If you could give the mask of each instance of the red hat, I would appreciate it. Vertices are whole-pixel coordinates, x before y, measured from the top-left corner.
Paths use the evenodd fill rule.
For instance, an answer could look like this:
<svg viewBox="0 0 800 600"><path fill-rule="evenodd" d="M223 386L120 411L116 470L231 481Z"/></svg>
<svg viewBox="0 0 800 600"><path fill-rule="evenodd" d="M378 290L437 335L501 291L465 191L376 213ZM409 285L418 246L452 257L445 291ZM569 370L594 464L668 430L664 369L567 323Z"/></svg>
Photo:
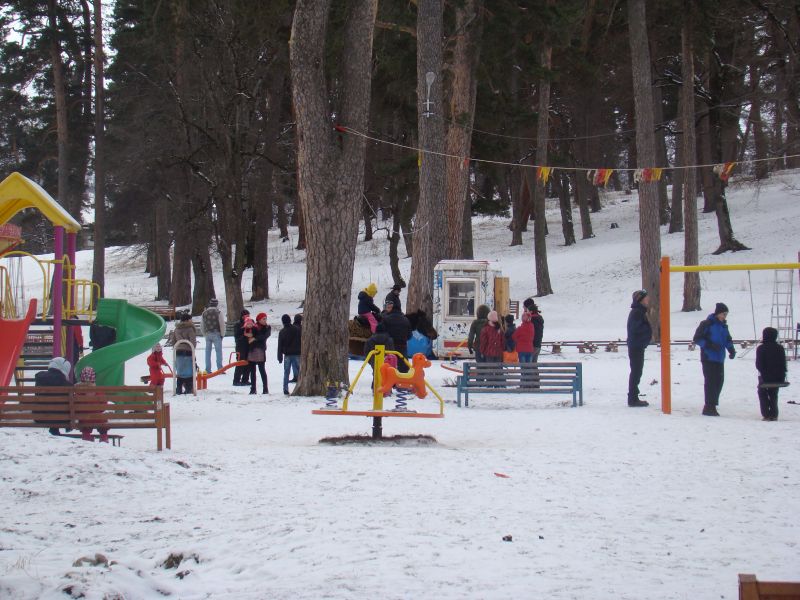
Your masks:
<svg viewBox="0 0 800 600"><path fill-rule="evenodd" d="M263 312L259 312L261 313L258 313L256 318L256 322L260 321L262 318L266 318L267 316L267 314Z"/></svg>

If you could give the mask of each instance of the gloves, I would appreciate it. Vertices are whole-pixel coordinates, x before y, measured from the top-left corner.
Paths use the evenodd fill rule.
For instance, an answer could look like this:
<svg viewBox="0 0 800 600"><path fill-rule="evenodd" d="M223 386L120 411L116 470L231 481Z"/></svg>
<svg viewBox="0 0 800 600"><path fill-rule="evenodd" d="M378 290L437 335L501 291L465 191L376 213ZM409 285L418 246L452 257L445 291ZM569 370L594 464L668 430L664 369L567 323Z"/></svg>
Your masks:
<svg viewBox="0 0 800 600"><path fill-rule="evenodd" d="M734 359L736 355L736 353L735 349L731 349L728 354L730 359Z"/></svg>
<svg viewBox="0 0 800 600"><path fill-rule="evenodd" d="M707 342L706 342L705 346L708 350L716 352L720 350L720 346L715 343L709 341Z"/></svg>

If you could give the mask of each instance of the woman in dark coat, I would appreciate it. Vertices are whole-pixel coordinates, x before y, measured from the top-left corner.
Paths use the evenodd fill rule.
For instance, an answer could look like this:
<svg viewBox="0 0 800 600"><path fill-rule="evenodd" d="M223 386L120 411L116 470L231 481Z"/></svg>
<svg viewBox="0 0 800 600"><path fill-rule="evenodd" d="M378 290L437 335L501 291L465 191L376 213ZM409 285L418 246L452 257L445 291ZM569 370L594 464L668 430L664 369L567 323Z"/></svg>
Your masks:
<svg viewBox="0 0 800 600"><path fill-rule="evenodd" d="M265 368L267 339L271 334L271 327L267 323L267 316L264 312L257 314L256 323L249 331L245 331L249 346L248 353L250 388L250 394L256 394L256 368L259 371L262 384L262 394L268 394L268 387L267 376Z"/></svg>
<svg viewBox="0 0 800 600"><path fill-rule="evenodd" d="M248 359L247 355L249 347L248 339L244 334L244 325L245 319L250 317L250 313L247 309L243 309L239 320L234 327L234 332L235 348L238 356L237 361L243 361ZM250 385L249 380L250 367L249 366L238 366L234 368L233 383L234 386L246 386Z"/></svg>

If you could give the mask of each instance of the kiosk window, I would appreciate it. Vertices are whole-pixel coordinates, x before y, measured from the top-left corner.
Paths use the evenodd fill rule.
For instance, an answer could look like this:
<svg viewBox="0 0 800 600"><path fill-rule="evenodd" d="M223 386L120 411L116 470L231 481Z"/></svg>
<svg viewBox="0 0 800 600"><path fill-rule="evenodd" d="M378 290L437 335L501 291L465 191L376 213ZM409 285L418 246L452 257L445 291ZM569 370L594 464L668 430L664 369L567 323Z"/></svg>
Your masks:
<svg viewBox="0 0 800 600"><path fill-rule="evenodd" d="M448 307L447 316L452 317L474 316L475 308L475 301L476 281L448 281Z"/></svg>

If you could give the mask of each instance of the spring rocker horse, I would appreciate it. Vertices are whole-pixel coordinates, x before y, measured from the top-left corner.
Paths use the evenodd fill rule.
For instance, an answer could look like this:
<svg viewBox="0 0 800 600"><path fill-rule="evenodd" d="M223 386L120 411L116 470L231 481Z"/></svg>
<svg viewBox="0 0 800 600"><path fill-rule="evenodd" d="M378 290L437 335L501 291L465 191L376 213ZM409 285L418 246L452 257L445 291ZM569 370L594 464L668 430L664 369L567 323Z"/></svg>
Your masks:
<svg viewBox="0 0 800 600"><path fill-rule="evenodd" d="M399 352L388 350L382 345L378 345L365 358L353 382L348 388L340 408L338 404L340 386L333 384L329 385L325 407L311 412L317 415L363 416L373 417L372 439L382 439L382 417L444 418L444 401L438 393L424 378L424 369L432 365L422 353L414 354L411 364ZM374 359L373 405L371 410L349 410L349 400L370 359ZM426 398L427 390L431 391L439 402L439 412L430 413L420 412L408 409L407 404L411 391L418 398ZM393 388L397 394L395 409L384 409L384 394L391 394ZM389 357L404 361L409 367L409 373L401 373L390 364Z"/></svg>

